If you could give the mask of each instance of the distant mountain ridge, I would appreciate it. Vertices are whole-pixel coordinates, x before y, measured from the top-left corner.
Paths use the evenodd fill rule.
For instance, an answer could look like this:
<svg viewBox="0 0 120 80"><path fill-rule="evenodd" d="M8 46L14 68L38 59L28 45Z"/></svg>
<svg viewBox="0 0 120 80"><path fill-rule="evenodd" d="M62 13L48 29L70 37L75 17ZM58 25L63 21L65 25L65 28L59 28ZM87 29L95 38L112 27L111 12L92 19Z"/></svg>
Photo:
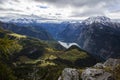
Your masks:
<svg viewBox="0 0 120 80"><path fill-rule="evenodd" d="M41 28L37 28L37 29L31 26L23 26L19 27L18 25L12 23L8 23L0 22L1 27L0 25L0 27L4 29L9 30L16 33L20 34L25 35L36 38L43 40L54 40L50 34L44 29L40 27Z"/></svg>

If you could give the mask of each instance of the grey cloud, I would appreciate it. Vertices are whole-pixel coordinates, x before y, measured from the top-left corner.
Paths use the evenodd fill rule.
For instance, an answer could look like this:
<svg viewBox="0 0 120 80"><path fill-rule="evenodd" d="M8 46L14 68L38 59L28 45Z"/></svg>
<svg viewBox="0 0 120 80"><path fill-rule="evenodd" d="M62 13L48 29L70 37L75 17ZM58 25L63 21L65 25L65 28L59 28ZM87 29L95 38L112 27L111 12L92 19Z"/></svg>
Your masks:
<svg viewBox="0 0 120 80"><path fill-rule="evenodd" d="M111 10L110 8L112 7L113 8L112 11L113 10L119 6L116 6L120 4L120 0L34 0L41 3L46 3L50 5L53 5L59 8L60 7L64 7L62 8L69 6L70 6L76 9L76 11L73 11L71 17L82 17L80 16L84 17L98 15L105 15L105 12L108 11L110 12ZM79 8L80 9L85 6L89 8L83 11L84 12L79 12Z"/></svg>
<svg viewBox="0 0 120 80"><path fill-rule="evenodd" d="M120 13L120 10L113 10L115 11L111 11L111 13Z"/></svg>
<svg viewBox="0 0 120 80"><path fill-rule="evenodd" d="M75 10L73 11L71 17L82 17L95 16L99 16L97 15L101 16L99 15L105 15L106 8L105 8L102 6L99 6L95 7L84 7L86 8L82 7L83 10L81 11L77 10L79 11ZM81 8L80 7L80 9L81 9Z"/></svg>
<svg viewBox="0 0 120 80"><path fill-rule="evenodd" d="M4 8L0 8L0 11L11 11L22 12L21 10L17 10L10 8L6 9Z"/></svg>
<svg viewBox="0 0 120 80"><path fill-rule="evenodd" d="M34 1L46 3L57 6L58 7L72 6L75 7L88 6L93 7L91 6L96 6L100 3L105 3L106 5L113 4L117 2L120 2L120 0L34 0Z"/></svg>
<svg viewBox="0 0 120 80"><path fill-rule="evenodd" d="M19 4L20 0L13 0L14 2L18 2Z"/></svg>
<svg viewBox="0 0 120 80"><path fill-rule="evenodd" d="M91 16L95 16L98 15L96 16L101 15L106 15L102 12L92 11L86 11L82 13L77 12L73 12L71 16L72 17L86 17Z"/></svg>
<svg viewBox="0 0 120 80"><path fill-rule="evenodd" d="M4 4L2 3L9 1L7 0L0 0L0 4Z"/></svg>
<svg viewBox="0 0 120 80"><path fill-rule="evenodd" d="M8 2L8 0L0 0L0 4L3 4ZM11 0L11 2L15 2L19 3L21 1L19 0Z"/></svg>
<svg viewBox="0 0 120 80"><path fill-rule="evenodd" d="M58 8L63 8L65 9L69 6L73 8L72 11L73 9L71 17L79 17L83 16L82 17L86 16L101 15L105 15L105 11L107 11L111 13L115 13L120 12L120 9L119 8L120 6L118 6L116 6L120 4L120 0L28 0L28 1L40 3L47 3L49 7L51 5L52 5ZM5 7L6 6L2 7L4 8L0 7L0 11L2 12L6 12L4 11L9 12L7 11L12 12L23 12L19 10L15 9L17 8L8 9L10 8L6 9ZM14 5L14 1L16 3L18 3L23 1L24 3L24 0L10 0L8 4L12 5ZM0 0L0 5L8 2L8 0ZM61 14L63 13L61 11L59 15L59 12L55 14L57 16L62 15L65 13ZM84 7L87 7L87 9L81 12L80 11L79 9L84 9ZM26 7L26 10L30 11L28 10L32 7L28 8L30 7ZM48 13L50 12L47 13L51 16L52 13ZM47 8L45 7L39 7L42 8ZM100 5L101 7L98 6ZM12 3L13 1L13 4Z"/></svg>
<svg viewBox="0 0 120 80"><path fill-rule="evenodd" d="M54 15L61 15L61 13L57 13Z"/></svg>

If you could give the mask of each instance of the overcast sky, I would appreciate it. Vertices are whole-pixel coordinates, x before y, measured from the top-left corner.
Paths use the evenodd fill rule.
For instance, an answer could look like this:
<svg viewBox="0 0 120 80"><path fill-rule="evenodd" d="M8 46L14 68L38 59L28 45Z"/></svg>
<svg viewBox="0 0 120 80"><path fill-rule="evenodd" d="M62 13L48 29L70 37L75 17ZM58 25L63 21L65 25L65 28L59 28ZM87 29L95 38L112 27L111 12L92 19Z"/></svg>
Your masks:
<svg viewBox="0 0 120 80"><path fill-rule="evenodd" d="M120 0L0 0L0 16L6 16L23 15L34 15L45 18L63 19L82 19L92 16L97 16L101 15L106 16L112 18L118 19L119 18L120 20Z"/></svg>

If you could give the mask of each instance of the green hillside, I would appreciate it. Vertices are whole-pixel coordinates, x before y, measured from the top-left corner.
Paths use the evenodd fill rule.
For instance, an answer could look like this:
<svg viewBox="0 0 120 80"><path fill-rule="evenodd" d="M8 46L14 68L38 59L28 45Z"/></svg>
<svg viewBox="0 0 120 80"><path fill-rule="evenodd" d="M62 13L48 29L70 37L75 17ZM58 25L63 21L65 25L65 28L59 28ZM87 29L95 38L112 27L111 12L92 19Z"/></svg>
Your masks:
<svg viewBox="0 0 120 80"><path fill-rule="evenodd" d="M92 56L88 55L88 53L76 47L72 48L70 48L67 50L66 50L58 43L54 41L45 41L28 37L24 35L17 34L9 31L0 29L0 64L0 80L32 80L36 78L38 80L57 80L59 75L60 75L62 70L66 67L70 67L83 68L85 67L94 65L97 62Z"/></svg>

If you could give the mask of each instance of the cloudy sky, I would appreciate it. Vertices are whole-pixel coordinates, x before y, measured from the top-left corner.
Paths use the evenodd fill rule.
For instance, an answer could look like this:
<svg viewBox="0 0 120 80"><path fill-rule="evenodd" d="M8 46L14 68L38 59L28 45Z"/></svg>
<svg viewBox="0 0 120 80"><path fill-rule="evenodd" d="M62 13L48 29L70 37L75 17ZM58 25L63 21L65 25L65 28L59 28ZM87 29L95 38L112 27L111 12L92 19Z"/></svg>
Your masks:
<svg viewBox="0 0 120 80"><path fill-rule="evenodd" d="M45 18L64 19L82 19L92 16L97 16L101 15L116 19L120 18L120 0L0 0L0 15L1 17L8 16L27 15L33 15Z"/></svg>

